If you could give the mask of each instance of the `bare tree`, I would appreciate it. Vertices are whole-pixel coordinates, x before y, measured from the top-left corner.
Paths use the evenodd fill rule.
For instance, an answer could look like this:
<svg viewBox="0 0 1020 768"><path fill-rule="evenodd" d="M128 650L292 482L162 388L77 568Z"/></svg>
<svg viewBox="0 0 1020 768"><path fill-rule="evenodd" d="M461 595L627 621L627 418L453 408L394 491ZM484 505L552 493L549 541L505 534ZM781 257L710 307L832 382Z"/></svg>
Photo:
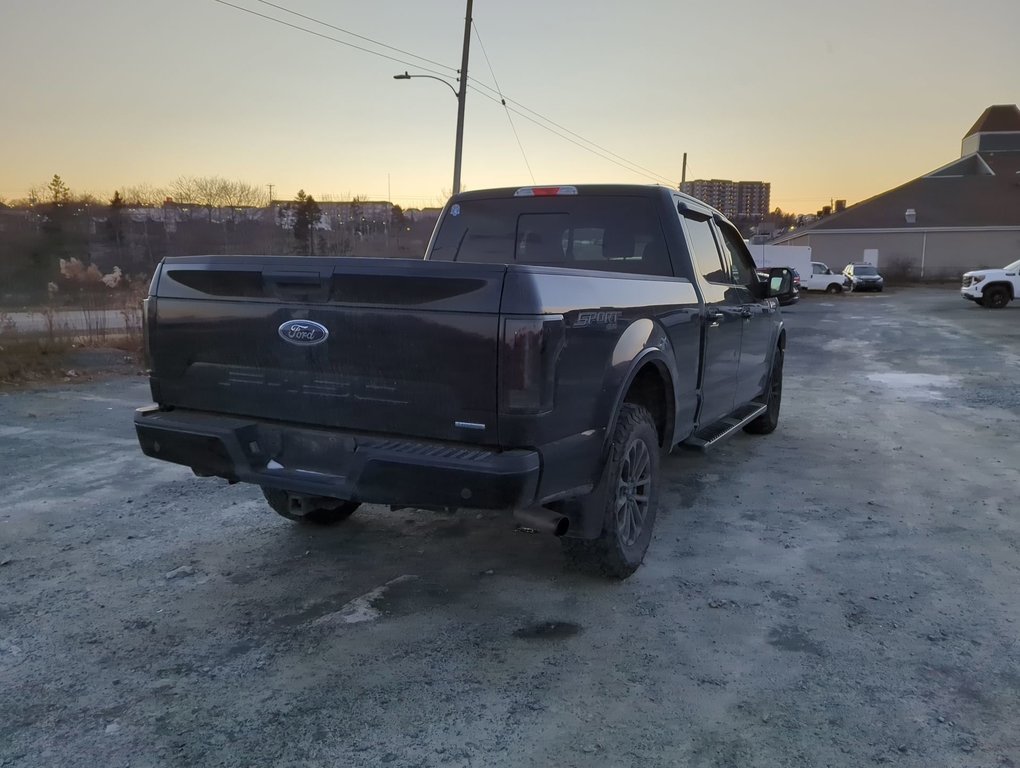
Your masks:
<svg viewBox="0 0 1020 768"><path fill-rule="evenodd" d="M225 204L234 207L262 207L269 204L268 193L263 187L239 180L227 183L229 186L225 189L226 197Z"/></svg>
<svg viewBox="0 0 1020 768"><path fill-rule="evenodd" d="M123 198L126 205L133 206L155 207L161 205L168 196L168 190L161 187L155 187L149 184L141 184L132 186L125 187L123 191Z"/></svg>
<svg viewBox="0 0 1020 768"><path fill-rule="evenodd" d="M211 221L213 209L229 207L261 206L268 203L266 195L260 186L241 181L231 181L218 176L202 177L181 176L170 185L171 195L176 202L200 205L206 208Z"/></svg>
<svg viewBox="0 0 1020 768"><path fill-rule="evenodd" d="M42 203L45 198L46 192L45 187L39 185L35 185L28 189L26 200L28 206L33 207Z"/></svg>

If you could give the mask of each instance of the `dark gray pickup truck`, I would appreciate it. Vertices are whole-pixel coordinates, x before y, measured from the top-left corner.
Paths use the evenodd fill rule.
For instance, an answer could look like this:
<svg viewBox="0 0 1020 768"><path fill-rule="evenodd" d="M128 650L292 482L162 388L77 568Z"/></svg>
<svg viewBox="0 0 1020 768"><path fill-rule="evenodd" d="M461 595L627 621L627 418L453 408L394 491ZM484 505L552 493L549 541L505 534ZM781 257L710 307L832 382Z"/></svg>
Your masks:
<svg viewBox="0 0 1020 768"><path fill-rule="evenodd" d="M788 290L791 274L783 269L761 279L738 231L718 212L669 188L615 185L484 190L454 196L445 206L423 260L233 256L167 258L156 270L144 308L153 405L137 410L135 424L142 450L149 456L191 467L196 474L258 484L275 511L288 518L315 523L338 523L363 503L430 509L474 508L508 510L523 527L560 535L567 558L579 566L624 578L639 567L651 538L660 486L660 456L681 443L704 448L738 430L769 434L778 424L786 336L774 297Z"/></svg>

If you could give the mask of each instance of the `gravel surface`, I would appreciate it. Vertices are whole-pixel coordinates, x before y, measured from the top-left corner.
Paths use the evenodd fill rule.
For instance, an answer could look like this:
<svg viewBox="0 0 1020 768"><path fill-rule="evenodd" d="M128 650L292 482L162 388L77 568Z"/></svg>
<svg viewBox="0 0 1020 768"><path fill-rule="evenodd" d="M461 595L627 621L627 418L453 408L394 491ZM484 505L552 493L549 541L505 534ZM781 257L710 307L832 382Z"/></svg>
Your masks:
<svg viewBox="0 0 1020 768"><path fill-rule="evenodd" d="M566 572L555 539L518 533L504 516L471 512L452 515L364 508L342 527L312 531L275 516L255 488L209 479L142 457L134 441L130 409L149 400L144 380L127 377L0 396L0 766L642 766L1020 766L1019 546L1020 305L994 313L965 303L952 291L921 289L868 296L807 297L786 312L789 346L781 427L768 438L741 435L708 454L681 452L664 461L663 510L646 565L626 583L606 582Z"/></svg>

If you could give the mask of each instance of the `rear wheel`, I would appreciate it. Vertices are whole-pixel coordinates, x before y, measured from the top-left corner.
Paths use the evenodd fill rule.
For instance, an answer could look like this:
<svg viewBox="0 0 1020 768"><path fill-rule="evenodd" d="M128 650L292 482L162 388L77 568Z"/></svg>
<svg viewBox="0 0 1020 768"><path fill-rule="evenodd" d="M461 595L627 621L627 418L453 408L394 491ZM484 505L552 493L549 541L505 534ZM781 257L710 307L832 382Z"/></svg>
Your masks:
<svg viewBox="0 0 1020 768"><path fill-rule="evenodd" d="M843 289L839 284L834 283L829 285L826 289L826 293L833 294L841 293Z"/></svg>
<svg viewBox="0 0 1020 768"><path fill-rule="evenodd" d="M593 540L562 538L561 543L568 562L575 568L591 573L623 579L633 574L641 564L650 542L657 512L659 489L660 450L658 435L653 418L647 409L627 402L622 408L614 433L610 450L599 487L590 500L602 519L601 533Z"/></svg>
<svg viewBox="0 0 1020 768"><path fill-rule="evenodd" d="M1011 299L1009 293L1005 288L999 287L993 287L985 290L983 298L983 306L990 308L997 309L1006 307Z"/></svg>
<svg viewBox="0 0 1020 768"><path fill-rule="evenodd" d="M357 502L318 497L312 498L305 498L294 496L285 491L261 487L263 494L272 509L283 517L296 522L324 526L340 523L350 517L361 505Z"/></svg>
<svg viewBox="0 0 1020 768"><path fill-rule="evenodd" d="M783 347L777 347L769 382L767 397L767 407L765 412L744 427L745 432L753 434L771 434L778 426L782 394L784 351Z"/></svg>

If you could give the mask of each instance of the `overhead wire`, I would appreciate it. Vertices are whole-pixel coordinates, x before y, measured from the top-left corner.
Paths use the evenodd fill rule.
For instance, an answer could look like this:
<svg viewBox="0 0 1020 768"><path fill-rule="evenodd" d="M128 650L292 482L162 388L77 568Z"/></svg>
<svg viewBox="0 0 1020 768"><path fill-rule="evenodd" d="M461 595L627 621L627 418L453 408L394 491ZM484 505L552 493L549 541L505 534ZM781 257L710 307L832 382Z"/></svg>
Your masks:
<svg viewBox="0 0 1020 768"><path fill-rule="evenodd" d="M647 175L672 182L669 178L629 160L559 124L522 104L508 97L505 99L512 104L574 137L621 161L642 171ZM469 81L474 81L476 86L493 91L492 87L469 76Z"/></svg>
<svg viewBox="0 0 1020 768"><path fill-rule="evenodd" d="M595 155L632 173L644 176L658 183L672 186L672 182L666 177L650 172L644 172L628 166L621 162L568 136L563 134L523 112L508 106L508 110L543 129ZM477 94L499 105L500 100L486 92L472 86L472 90Z"/></svg>
<svg viewBox="0 0 1020 768"><path fill-rule="evenodd" d="M450 77L445 73L424 67L419 64L401 59L319 32L277 18L224 0L211 0L214 2L261 18L303 32L382 58L408 66L417 68L443 78ZM313 19L317 23L323 23Z"/></svg>
<svg viewBox="0 0 1020 768"><path fill-rule="evenodd" d="M534 175L529 161L505 100L502 93L496 76L487 53L476 24L472 18L471 24L496 87L500 102L503 106L512 131L520 150L533 185L536 183Z"/></svg>
<svg viewBox="0 0 1020 768"><path fill-rule="evenodd" d="M561 125L515 100L502 95L499 89L475 78L468 77L463 87L470 87L478 94L504 107L508 114L512 113L583 149L628 171L670 186L674 185L673 180L637 164ZM413 67L445 79L451 75L340 39L224 0L211 0L216 3L290 28L391 61ZM455 72L460 72L451 67L355 33L316 18L296 12L266 0L256 1L322 26L342 32L374 44ZM511 123L522 154L524 149L511 119ZM485 54L484 46L475 26L475 33ZM498 98L491 96L487 91L498 94ZM507 102L519 108L514 110ZM525 162L532 172L525 155Z"/></svg>
<svg viewBox="0 0 1020 768"><path fill-rule="evenodd" d="M290 9L267 0L257 0L255 1L286 13L365 41L375 45L428 63L451 71L456 74L460 70L456 68L374 39Z"/></svg>

